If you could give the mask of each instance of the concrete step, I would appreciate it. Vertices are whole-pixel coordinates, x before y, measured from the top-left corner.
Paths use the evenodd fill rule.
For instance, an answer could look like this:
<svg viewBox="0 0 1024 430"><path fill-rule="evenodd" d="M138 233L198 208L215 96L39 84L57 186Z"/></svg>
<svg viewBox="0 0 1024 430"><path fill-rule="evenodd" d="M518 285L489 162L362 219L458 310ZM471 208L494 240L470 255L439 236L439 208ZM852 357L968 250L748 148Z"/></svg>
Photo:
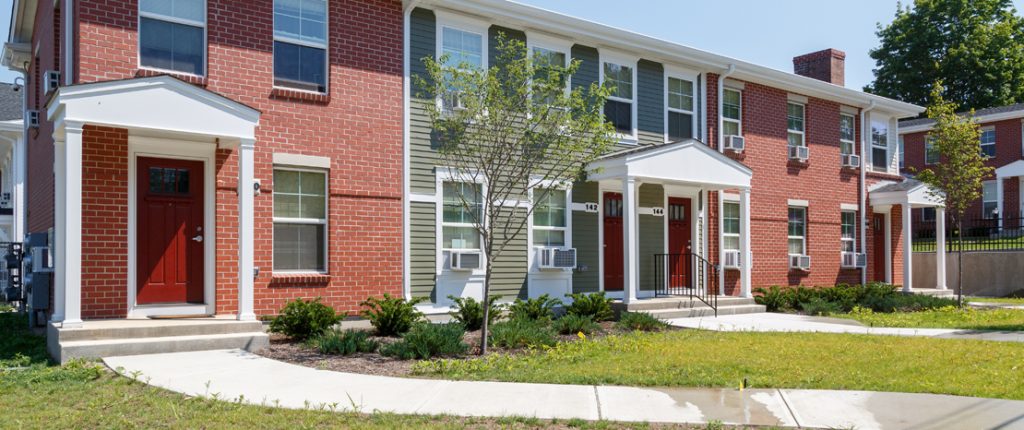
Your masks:
<svg viewBox="0 0 1024 430"><path fill-rule="evenodd" d="M258 321L241 321L219 318L196 318L198 319L140 320L112 320L88 321L80 328L59 329L57 336L61 342L71 342L112 339L142 338L209 335L221 335L263 331L263 324Z"/></svg>
<svg viewBox="0 0 1024 430"><path fill-rule="evenodd" d="M641 299L627 305L623 304L619 301L613 303L613 308L620 311L632 311L674 310L707 307L700 299L691 299L688 297L658 297L660 298ZM719 308L727 306L735 306L752 305L757 304L753 298L731 297L719 297L717 301Z"/></svg>
<svg viewBox="0 0 1024 430"><path fill-rule="evenodd" d="M679 318L708 317L712 317L716 315L714 309L707 306L701 306L697 307L673 309L643 310L639 312L645 312L663 320ZM766 313L766 307L762 305L752 304L744 304L740 305L719 306L717 316L759 313Z"/></svg>
<svg viewBox="0 0 1024 430"><path fill-rule="evenodd" d="M228 349L243 349L249 351L255 351L269 346L269 336L263 331L173 336L69 341L58 342L59 355L56 355L61 363L77 358L93 358L193 351Z"/></svg>

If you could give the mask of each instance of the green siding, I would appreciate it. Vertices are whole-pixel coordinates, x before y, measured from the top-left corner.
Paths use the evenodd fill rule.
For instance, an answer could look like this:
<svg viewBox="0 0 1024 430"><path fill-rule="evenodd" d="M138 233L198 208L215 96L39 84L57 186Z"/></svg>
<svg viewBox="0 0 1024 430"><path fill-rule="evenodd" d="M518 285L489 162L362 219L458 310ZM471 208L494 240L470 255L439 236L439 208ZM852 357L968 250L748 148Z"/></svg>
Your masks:
<svg viewBox="0 0 1024 430"><path fill-rule="evenodd" d="M665 95L664 80L664 69L662 64L646 60L639 60L637 67L637 79L638 83L637 92L637 115L638 139L641 144L655 144L664 142L664 118L665 112L664 99Z"/></svg>
<svg viewBox="0 0 1024 430"><path fill-rule="evenodd" d="M436 255L435 230L436 223L435 208L434 203L410 202L410 277L412 296L417 297L432 297L434 292L436 267L435 259Z"/></svg>
<svg viewBox="0 0 1024 430"><path fill-rule="evenodd" d="M577 249L577 262L578 268L573 274L573 293L599 291L599 248L598 237L599 221L598 214L579 211L572 211L572 225L573 247ZM598 184L594 182L579 182L573 185L572 200L577 203L598 202Z"/></svg>
<svg viewBox="0 0 1024 430"><path fill-rule="evenodd" d="M639 217L639 236L638 257L639 285L640 290L654 290L654 254L664 253L664 216L641 215ZM664 195L662 186L655 184L642 184L639 189L639 206L644 207L664 207Z"/></svg>
<svg viewBox="0 0 1024 430"><path fill-rule="evenodd" d="M511 238L499 257L493 260L491 295L501 296L506 300L511 300L515 298L526 298L527 253L529 249L527 242L527 232L525 228L520 234ZM506 212L506 214L517 218L507 224L514 227L516 222L526 216L525 210L517 210L515 214ZM502 243L503 237L499 231L495 231L497 243ZM500 219L497 225L506 225L505 219Z"/></svg>
<svg viewBox="0 0 1024 430"><path fill-rule="evenodd" d="M579 67L571 79L571 85L573 89L580 88L587 89L594 83L598 82L600 77L599 66L599 55L597 49L581 45L574 45L571 49L571 55L574 60L578 60L580 63Z"/></svg>
<svg viewBox="0 0 1024 430"><path fill-rule="evenodd" d="M489 28L488 33L488 64L492 66L498 64L498 57L499 53L498 48L498 36L503 33L506 39L519 40L525 45L526 41L526 34L522 31L494 25Z"/></svg>
<svg viewBox="0 0 1024 430"><path fill-rule="evenodd" d="M436 154L431 145L431 130L429 118L419 104L432 102L422 99L423 88L414 87L412 91L413 96L410 112L410 185L413 192L434 193L435 179L434 168L436 164ZM436 20L433 11L420 8L415 8L412 13L410 19L410 71L413 75L426 77L426 67L422 60L427 57L433 58L436 54ZM412 79L414 86L416 80Z"/></svg>

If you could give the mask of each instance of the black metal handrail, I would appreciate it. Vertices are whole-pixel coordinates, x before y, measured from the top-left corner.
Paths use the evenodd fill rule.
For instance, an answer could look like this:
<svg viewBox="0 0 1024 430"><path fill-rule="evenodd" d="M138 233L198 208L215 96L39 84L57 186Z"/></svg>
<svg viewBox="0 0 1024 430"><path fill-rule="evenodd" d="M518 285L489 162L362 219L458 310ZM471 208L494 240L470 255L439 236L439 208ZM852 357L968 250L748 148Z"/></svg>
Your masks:
<svg viewBox="0 0 1024 430"><path fill-rule="evenodd" d="M718 292L718 274L719 266L694 253L687 253L683 254L654 254L654 283L656 295L665 296L689 296L691 300L699 300L714 310L715 316L717 316Z"/></svg>
<svg viewBox="0 0 1024 430"><path fill-rule="evenodd" d="M963 220L963 251L995 251L1018 250L1024 249L1024 219L1013 214L1012 216L1004 216L1001 224L999 218L972 218ZM931 221L912 220L912 226L913 252L934 252L936 248L936 223ZM952 224L951 220L947 220L945 225L946 239L946 251L951 252L957 251L959 246L957 226Z"/></svg>

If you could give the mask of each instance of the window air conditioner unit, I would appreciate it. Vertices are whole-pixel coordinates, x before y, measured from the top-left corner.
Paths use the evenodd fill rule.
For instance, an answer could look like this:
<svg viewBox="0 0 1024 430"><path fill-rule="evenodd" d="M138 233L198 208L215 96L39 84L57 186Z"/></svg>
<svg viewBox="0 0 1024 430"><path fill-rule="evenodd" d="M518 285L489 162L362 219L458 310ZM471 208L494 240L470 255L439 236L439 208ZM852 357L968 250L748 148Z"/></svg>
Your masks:
<svg viewBox="0 0 1024 430"><path fill-rule="evenodd" d="M53 268L52 259L49 247L40 247L39 246L31 248L31 260L32 272L52 272Z"/></svg>
<svg viewBox="0 0 1024 430"><path fill-rule="evenodd" d="M805 146L789 146L789 159L795 160L803 162L808 160L809 156L809 148Z"/></svg>
<svg viewBox="0 0 1024 430"><path fill-rule="evenodd" d="M25 115L27 123L30 128L38 128L40 123L39 116L39 111L35 110L27 110Z"/></svg>
<svg viewBox="0 0 1024 430"><path fill-rule="evenodd" d="M45 72L44 79L44 94L48 94L51 92L56 90L60 85L61 73L57 71L50 70Z"/></svg>
<svg viewBox="0 0 1024 430"><path fill-rule="evenodd" d="M730 151L737 152L743 152L745 148L745 141L744 137L735 135L727 136L725 144L725 149Z"/></svg>
<svg viewBox="0 0 1024 430"><path fill-rule="evenodd" d="M574 269L576 266L576 248L570 248L565 249L561 248L542 248L538 250L538 267L541 269Z"/></svg>
<svg viewBox="0 0 1024 430"><path fill-rule="evenodd" d="M741 255L740 251L736 250L725 250L723 257L723 267L729 269L737 269L741 267Z"/></svg>
<svg viewBox="0 0 1024 430"><path fill-rule="evenodd" d="M470 271L480 269L482 266L482 253L478 251L450 251L449 268L454 271Z"/></svg>
<svg viewBox="0 0 1024 430"><path fill-rule="evenodd" d="M790 268L799 270L806 271L810 269L811 261L811 257L806 255L789 255L790 263Z"/></svg>
<svg viewBox="0 0 1024 430"><path fill-rule="evenodd" d="M842 167L847 168L860 168L860 158L858 155L846 154L842 154L841 159Z"/></svg>
<svg viewBox="0 0 1024 430"><path fill-rule="evenodd" d="M862 253L842 252L841 255L841 266L844 268L861 268L866 267L866 255Z"/></svg>

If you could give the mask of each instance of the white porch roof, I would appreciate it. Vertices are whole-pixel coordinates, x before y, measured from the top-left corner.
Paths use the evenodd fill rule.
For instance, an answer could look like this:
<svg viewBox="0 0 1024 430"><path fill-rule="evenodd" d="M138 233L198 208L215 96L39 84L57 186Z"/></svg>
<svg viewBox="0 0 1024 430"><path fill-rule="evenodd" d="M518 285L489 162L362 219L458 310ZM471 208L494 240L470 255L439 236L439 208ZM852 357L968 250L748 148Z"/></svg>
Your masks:
<svg viewBox="0 0 1024 430"><path fill-rule="evenodd" d="M1024 176L1024 160L1018 160L1011 163L995 169L995 174L998 178L1002 178Z"/></svg>
<svg viewBox="0 0 1024 430"><path fill-rule="evenodd" d="M912 207L944 207L944 198L938 196L936 192L926 184L918 180L912 178L908 178L903 181L880 186L869 191L870 201L870 206L879 206L908 204Z"/></svg>
<svg viewBox="0 0 1024 430"><path fill-rule="evenodd" d="M721 153L696 139L689 139L682 141L664 144L641 146L612 153L597 159L588 166L590 173L588 180L619 179L626 177L636 178L646 183L678 183L698 186L712 190L737 189L749 189L752 175L751 169Z"/></svg>

